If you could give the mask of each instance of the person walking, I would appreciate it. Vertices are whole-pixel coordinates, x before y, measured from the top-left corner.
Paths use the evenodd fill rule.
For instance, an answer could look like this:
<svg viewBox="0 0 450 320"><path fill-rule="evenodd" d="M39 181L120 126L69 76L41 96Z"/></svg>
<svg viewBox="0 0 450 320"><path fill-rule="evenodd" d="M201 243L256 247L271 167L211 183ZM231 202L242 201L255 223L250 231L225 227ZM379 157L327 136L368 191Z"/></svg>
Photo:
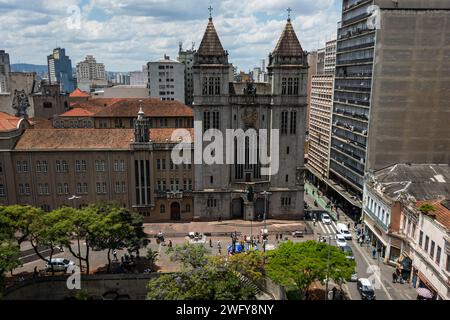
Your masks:
<svg viewBox="0 0 450 320"><path fill-rule="evenodd" d="M117 252L115 248L113 251L113 253L114 261L118 261Z"/></svg>

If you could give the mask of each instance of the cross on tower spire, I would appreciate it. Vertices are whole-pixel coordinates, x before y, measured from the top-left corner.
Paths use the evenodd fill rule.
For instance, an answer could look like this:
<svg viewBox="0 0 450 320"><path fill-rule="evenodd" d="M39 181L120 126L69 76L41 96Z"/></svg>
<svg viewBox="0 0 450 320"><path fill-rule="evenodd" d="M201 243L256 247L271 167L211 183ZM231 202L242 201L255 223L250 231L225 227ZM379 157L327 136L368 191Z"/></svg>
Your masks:
<svg viewBox="0 0 450 320"><path fill-rule="evenodd" d="M212 16L212 11L213 9L211 5L210 5L208 9L209 11L209 17L211 20Z"/></svg>
<svg viewBox="0 0 450 320"><path fill-rule="evenodd" d="M290 20L290 14L292 10L289 6L286 11L288 12L288 20Z"/></svg>

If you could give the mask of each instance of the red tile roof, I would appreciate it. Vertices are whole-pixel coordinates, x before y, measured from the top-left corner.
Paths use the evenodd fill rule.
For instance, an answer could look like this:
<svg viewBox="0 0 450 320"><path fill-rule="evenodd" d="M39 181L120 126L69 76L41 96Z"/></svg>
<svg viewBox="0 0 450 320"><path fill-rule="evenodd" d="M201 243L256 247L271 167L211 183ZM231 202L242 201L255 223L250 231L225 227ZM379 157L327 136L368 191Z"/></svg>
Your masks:
<svg viewBox="0 0 450 320"><path fill-rule="evenodd" d="M61 117L89 117L94 115L95 113L95 111L83 108L74 108L58 116Z"/></svg>
<svg viewBox="0 0 450 320"><path fill-rule="evenodd" d="M15 150L27 151L52 150L56 150L60 151L67 150L90 150L129 149L131 144L134 140L134 129L90 129L82 128L80 129L27 129L23 134L17 144ZM175 142L179 142L179 140L170 141L173 131L178 129L170 128L155 128L150 130L150 137L151 141L156 143ZM193 142L193 128L186 128L190 135L182 134L184 141L188 142L187 138L190 136Z"/></svg>
<svg viewBox="0 0 450 320"><path fill-rule="evenodd" d="M443 205L442 203L443 199L434 199L436 200L418 201L416 203L416 207L419 209L421 205L425 204L429 204L433 206L436 210L435 211L431 211L427 214L434 217L435 215L436 220L440 223L445 226L447 230L450 230L450 210Z"/></svg>
<svg viewBox="0 0 450 320"><path fill-rule="evenodd" d="M191 107L189 107L182 103L177 101L163 101L159 99L151 98L146 99L115 99L116 101L95 114L95 117L123 117L134 118L136 117L140 107L142 107L146 117L193 117L193 111ZM88 102L90 102L101 99L95 99ZM112 100L110 99L102 99L103 100Z"/></svg>
<svg viewBox="0 0 450 320"><path fill-rule="evenodd" d="M172 142L179 142L179 140L175 139L176 140L172 140L172 133L178 129L170 128L154 128L150 130L150 137L151 141L158 143L162 143L171 141ZM189 134L180 131L180 134L177 134L177 137L181 136L184 142L188 142L189 136L191 141L193 142L194 138L194 132L193 128L182 128L182 130L187 130Z"/></svg>
<svg viewBox="0 0 450 320"><path fill-rule="evenodd" d="M73 92L69 94L69 97L72 98L90 97L90 94L86 92L82 91L78 88L76 88Z"/></svg>
<svg viewBox="0 0 450 320"><path fill-rule="evenodd" d="M46 150L86 150L95 149L129 149L130 145L134 138L134 134L132 129L84 129L28 129L23 134L16 145L15 150L29 150L33 151Z"/></svg>
<svg viewBox="0 0 450 320"><path fill-rule="evenodd" d="M21 118L17 117L14 116L4 112L0 112L0 132L5 132L12 131L17 129Z"/></svg>
<svg viewBox="0 0 450 320"><path fill-rule="evenodd" d="M46 129L53 128L53 121L45 118L38 118L34 117L36 118L30 118L29 120L32 125L34 129Z"/></svg>

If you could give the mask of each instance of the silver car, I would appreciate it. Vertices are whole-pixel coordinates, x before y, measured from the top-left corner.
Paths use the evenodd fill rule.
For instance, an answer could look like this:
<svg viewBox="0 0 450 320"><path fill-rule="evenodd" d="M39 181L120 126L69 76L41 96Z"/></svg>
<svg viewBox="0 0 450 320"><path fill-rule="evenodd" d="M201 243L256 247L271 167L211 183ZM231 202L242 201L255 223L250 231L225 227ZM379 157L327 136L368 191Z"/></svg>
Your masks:
<svg viewBox="0 0 450 320"><path fill-rule="evenodd" d="M68 268L75 265L75 263L74 262L67 259L61 258L53 258L55 259L51 259L51 261L46 264L46 271L52 271L52 265L53 267L53 271L67 271Z"/></svg>

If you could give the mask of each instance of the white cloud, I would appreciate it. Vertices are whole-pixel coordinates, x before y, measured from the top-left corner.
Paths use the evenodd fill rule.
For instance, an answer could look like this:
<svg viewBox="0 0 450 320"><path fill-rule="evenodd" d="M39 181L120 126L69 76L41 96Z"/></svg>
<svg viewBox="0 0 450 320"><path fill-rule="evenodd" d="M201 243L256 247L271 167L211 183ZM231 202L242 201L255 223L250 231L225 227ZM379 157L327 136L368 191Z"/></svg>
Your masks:
<svg viewBox="0 0 450 320"><path fill-rule="evenodd" d="M10 54L12 62L22 62L46 64L46 57L57 44L65 48L74 65L88 54L92 54L111 71L124 71L137 70L147 61L159 58L165 53L175 57L177 53L179 40L187 47L193 42L199 45L207 23L209 0L124 0L58 1L46 0L36 1L28 0L20 1L0 0L0 19L2 23L1 37L3 46ZM293 24L303 48L308 51L323 46L325 41L335 37L339 13L335 9L335 2L341 0L224 0L213 2L213 9L214 22L224 47L230 54L230 62L244 70L252 68L273 49L282 31L286 21L286 7L292 7ZM80 5L82 15L80 29L69 29L66 22L69 15L66 9L75 4Z"/></svg>

